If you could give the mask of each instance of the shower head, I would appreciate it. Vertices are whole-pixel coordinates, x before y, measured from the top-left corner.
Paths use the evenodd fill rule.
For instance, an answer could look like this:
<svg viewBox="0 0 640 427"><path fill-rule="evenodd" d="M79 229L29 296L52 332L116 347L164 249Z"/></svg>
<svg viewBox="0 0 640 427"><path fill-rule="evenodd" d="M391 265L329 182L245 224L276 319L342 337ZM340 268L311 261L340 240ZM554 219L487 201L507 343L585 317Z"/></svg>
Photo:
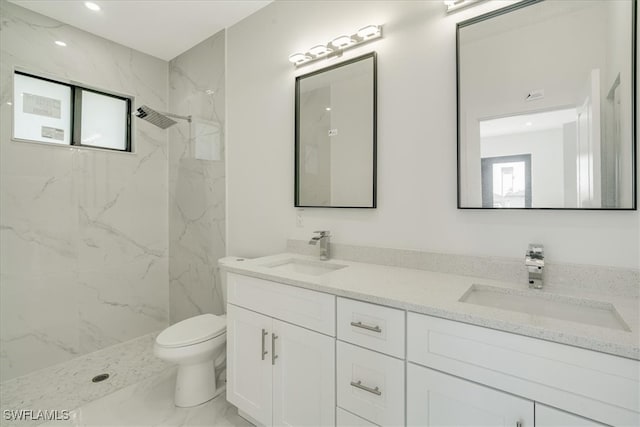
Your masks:
<svg viewBox="0 0 640 427"><path fill-rule="evenodd" d="M141 105L134 114L138 117L151 123L163 129L166 129L171 126L177 123L176 121L170 118L171 117L185 120L191 123L191 116L181 116L169 113L159 112L145 105Z"/></svg>
<svg viewBox="0 0 640 427"><path fill-rule="evenodd" d="M166 129L171 126L177 123L175 120L173 120L165 115L156 111L145 105L140 106L135 113L134 113L137 117L147 121L161 128L162 129Z"/></svg>

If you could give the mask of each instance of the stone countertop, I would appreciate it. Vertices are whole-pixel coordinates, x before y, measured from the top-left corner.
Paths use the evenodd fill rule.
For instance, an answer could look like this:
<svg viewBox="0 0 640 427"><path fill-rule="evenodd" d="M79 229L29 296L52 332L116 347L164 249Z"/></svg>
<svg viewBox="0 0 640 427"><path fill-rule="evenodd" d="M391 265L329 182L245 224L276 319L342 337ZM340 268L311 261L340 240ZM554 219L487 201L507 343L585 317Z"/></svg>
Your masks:
<svg viewBox="0 0 640 427"><path fill-rule="evenodd" d="M465 276L333 259L329 261L318 261L317 257L286 253L248 260L233 261L222 267L226 271L278 282L290 285L439 317L597 351L640 361L640 299L577 291L549 285L538 293L542 297L550 300L561 301L569 299L581 305L595 305L612 304L629 330L615 329L543 316L467 303L459 301L469 290L472 285L498 287L504 293L525 294L529 292L527 284L518 284ZM333 264L347 267L315 276L271 267L288 262L291 258L314 264Z"/></svg>

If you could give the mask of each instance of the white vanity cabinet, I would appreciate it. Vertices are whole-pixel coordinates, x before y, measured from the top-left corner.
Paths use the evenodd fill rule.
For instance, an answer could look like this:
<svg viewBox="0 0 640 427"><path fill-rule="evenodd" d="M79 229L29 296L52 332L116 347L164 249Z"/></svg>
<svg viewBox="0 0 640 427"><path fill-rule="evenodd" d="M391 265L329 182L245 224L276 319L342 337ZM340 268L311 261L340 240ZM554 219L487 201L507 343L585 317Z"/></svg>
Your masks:
<svg viewBox="0 0 640 427"><path fill-rule="evenodd" d="M271 425L272 415L272 391L273 387L272 374L273 367L270 356L270 333L272 325L272 318L228 304L227 312L227 399L236 406L257 421L267 425Z"/></svg>
<svg viewBox="0 0 640 427"><path fill-rule="evenodd" d="M425 427L462 426L531 427L606 427L606 425L507 393L421 366L409 363L407 369L407 426Z"/></svg>
<svg viewBox="0 0 640 427"><path fill-rule="evenodd" d="M405 364L404 360L405 348L405 311L339 297L337 301L337 336L338 340L336 352L337 366L337 406L376 425L387 426L399 426L405 424ZM342 416L338 421L338 426L348 426Z"/></svg>
<svg viewBox="0 0 640 427"><path fill-rule="evenodd" d="M640 361L483 327L412 312L228 272L227 399L238 407L240 414L262 426L389 426L462 427L466 426L525 427L640 427Z"/></svg>
<svg viewBox="0 0 640 427"><path fill-rule="evenodd" d="M454 409L458 401L458 411L448 411L452 420L448 423L440 417L450 417L445 413L438 412L438 425L464 425L464 419L478 416L494 402L502 401L511 403L498 404L497 408L516 409L516 413L488 411L497 416L494 421L482 425L505 426L533 426L530 416L534 414L534 405L540 409L535 412L536 427L590 426L605 425L632 427L640 426L640 365L638 361L476 326L409 312L407 325L408 393L408 420L410 425L423 424L427 413L423 407L440 400ZM487 396L488 400L483 402L481 396ZM519 402L526 402L522 408Z"/></svg>
<svg viewBox="0 0 640 427"><path fill-rule="evenodd" d="M407 367L407 425L428 427L457 426L534 427L534 405L531 401L424 367L409 363Z"/></svg>
<svg viewBox="0 0 640 427"><path fill-rule="evenodd" d="M536 403L535 408L535 419L536 427L606 427L606 425L572 414L550 407Z"/></svg>
<svg viewBox="0 0 640 427"><path fill-rule="evenodd" d="M330 426L335 425L335 338L288 322L295 321L309 326L327 314L334 325L335 313L335 297L329 295L244 276L229 274L228 283L229 303L227 309L227 399L252 421L265 426ZM249 298L243 298L252 286L259 286L270 295L261 300L256 300L253 295ZM281 309L282 300L291 305L285 310Z"/></svg>

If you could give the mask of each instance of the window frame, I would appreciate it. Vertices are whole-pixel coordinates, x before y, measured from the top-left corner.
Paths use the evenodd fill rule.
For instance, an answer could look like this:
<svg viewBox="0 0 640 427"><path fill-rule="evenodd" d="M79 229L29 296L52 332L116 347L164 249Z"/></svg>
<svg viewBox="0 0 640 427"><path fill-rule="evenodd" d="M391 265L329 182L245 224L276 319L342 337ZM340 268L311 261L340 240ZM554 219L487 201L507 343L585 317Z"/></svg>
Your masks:
<svg viewBox="0 0 640 427"><path fill-rule="evenodd" d="M133 153L132 130L132 111L133 97L115 93L71 82L48 77L14 68L12 76L19 75L69 87L71 92L70 97L70 119L69 128L71 133L69 144L64 144L21 138L15 136L15 118L12 118L12 139L16 141L43 144L51 146L85 148L114 152ZM110 97L124 101L126 106L125 110L125 149L112 148L96 145L82 144L81 134L82 114L82 91L91 92L97 94ZM12 113L15 116L16 103L14 98ZM15 86L12 95L15 96Z"/></svg>

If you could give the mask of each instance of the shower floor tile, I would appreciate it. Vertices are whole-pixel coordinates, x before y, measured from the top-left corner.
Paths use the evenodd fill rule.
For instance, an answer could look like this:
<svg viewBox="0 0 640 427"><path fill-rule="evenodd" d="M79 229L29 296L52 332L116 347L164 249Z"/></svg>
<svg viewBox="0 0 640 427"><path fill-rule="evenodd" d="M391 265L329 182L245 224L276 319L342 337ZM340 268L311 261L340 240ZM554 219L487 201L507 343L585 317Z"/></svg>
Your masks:
<svg viewBox="0 0 640 427"><path fill-rule="evenodd" d="M71 420L50 422L41 425L45 427L90 427L107 426L130 427L163 426L169 427L222 426L226 427L233 426L243 427L252 425L237 414L237 409L226 401L225 393L204 404L191 408L176 408L173 403L176 369L172 368L152 378L125 388L104 397L82 406L71 412Z"/></svg>

